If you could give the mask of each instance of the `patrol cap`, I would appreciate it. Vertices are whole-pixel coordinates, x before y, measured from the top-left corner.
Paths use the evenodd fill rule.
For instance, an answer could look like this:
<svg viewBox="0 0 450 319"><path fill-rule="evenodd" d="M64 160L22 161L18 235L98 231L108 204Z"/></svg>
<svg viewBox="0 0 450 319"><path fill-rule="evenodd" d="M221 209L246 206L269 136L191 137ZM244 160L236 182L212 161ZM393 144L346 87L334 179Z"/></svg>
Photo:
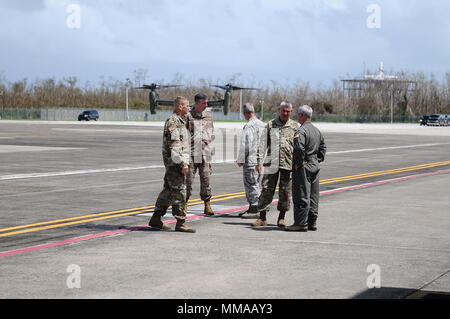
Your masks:
<svg viewBox="0 0 450 319"><path fill-rule="evenodd" d="M196 102L203 100L204 100L208 99L207 95L206 95L202 93L197 93L199 94L195 95L194 100Z"/></svg>
<svg viewBox="0 0 450 319"><path fill-rule="evenodd" d="M249 103L245 103L242 108L242 112L245 113L255 113L255 110L253 104Z"/></svg>

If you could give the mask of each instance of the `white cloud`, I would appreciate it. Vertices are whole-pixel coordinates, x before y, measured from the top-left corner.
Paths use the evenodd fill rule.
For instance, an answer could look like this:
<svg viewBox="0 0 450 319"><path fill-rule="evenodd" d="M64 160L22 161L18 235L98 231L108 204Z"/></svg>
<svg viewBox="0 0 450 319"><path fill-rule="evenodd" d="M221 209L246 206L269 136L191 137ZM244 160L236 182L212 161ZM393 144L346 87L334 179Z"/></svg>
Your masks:
<svg viewBox="0 0 450 319"><path fill-rule="evenodd" d="M25 68L27 56L37 57L59 66L52 71L57 75L65 69L94 72L108 75L117 69L142 67L174 73L185 72L202 76L207 72L219 78L225 69L231 74L239 72L250 72L266 78L290 76L299 77L306 80L319 77L326 81L337 75L361 70L363 61L375 65L381 60L394 64L406 61L404 67L417 63L426 68L428 62L423 60L423 52L417 56L414 51L420 51L420 41L425 41L429 56L436 56L437 63L446 69L442 57L450 51L447 13L450 6L448 1L424 1L380 0L376 2L381 5L383 22L381 30L368 30L366 26L366 6L373 1L325 0L216 0L212 1L200 0L113 0L97 2L85 0L73 1L69 0L19 1L4 0L0 4L0 19L4 26L0 31L0 41L10 47L10 52L20 52L22 59L20 63ZM66 23L67 15L66 8L69 3L78 3L81 7L81 29L68 29ZM4 51L0 55L9 73L14 69L15 56ZM103 65L114 65L113 69L101 69ZM418 42L416 34L423 38ZM407 48L409 57L405 59Z"/></svg>

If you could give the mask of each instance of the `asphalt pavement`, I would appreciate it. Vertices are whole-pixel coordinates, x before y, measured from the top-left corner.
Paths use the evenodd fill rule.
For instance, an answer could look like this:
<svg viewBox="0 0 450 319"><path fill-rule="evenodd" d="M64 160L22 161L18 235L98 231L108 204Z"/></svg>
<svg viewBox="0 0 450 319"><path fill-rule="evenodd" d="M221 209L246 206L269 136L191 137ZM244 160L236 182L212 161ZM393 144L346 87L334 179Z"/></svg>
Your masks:
<svg viewBox="0 0 450 319"><path fill-rule="evenodd" d="M189 208L189 224L198 231L194 234L156 231L146 227L162 185L164 170L161 159L161 123L100 123L0 121L0 292L0 298L102 298L223 299L396 298L423 298L431 293L441 296L450 295L450 222L448 194L450 187L450 127L431 128L408 125L360 125L319 123L328 145L328 157L322 168L319 232L289 233L276 227L277 212L275 202L269 214L269 228L252 228L249 220L240 219L237 214L246 209L241 170L233 164L241 123L217 123L216 157L213 166L213 207L219 213L213 217L202 216L198 176ZM169 211L164 220L174 229L173 219ZM293 223L292 210L287 215L287 223Z"/></svg>

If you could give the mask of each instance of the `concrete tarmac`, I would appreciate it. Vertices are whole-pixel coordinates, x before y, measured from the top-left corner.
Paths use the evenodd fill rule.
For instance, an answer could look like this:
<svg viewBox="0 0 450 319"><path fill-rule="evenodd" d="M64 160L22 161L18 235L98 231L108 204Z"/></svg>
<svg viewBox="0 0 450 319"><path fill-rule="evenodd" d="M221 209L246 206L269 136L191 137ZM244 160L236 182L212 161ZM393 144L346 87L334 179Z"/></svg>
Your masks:
<svg viewBox="0 0 450 319"><path fill-rule="evenodd" d="M189 208L189 224L198 230L195 234L155 231L145 227L162 186L163 169L160 152L162 123L97 123L0 121L0 288L0 298L205 298L209 299L250 298L278 299L323 298L404 298L425 295L424 291L450 293L450 250L448 190L450 186L450 128L430 128L417 125L359 125L318 123L325 136L329 154L322 168L319 232L289 233L276 227L276 204L271 208L268 228L252 228L249 221L236 217L246 206L242 182L242 171L233 164L235 145L242 123L217 123L218 136L212 186L215 197L213 207L220 213L213 217L202 217L203 206L199 199L198 176L194 187L194 197ZM164 218L173 229L170 211ZM286 222L293 223L291 210Z"/></svg>

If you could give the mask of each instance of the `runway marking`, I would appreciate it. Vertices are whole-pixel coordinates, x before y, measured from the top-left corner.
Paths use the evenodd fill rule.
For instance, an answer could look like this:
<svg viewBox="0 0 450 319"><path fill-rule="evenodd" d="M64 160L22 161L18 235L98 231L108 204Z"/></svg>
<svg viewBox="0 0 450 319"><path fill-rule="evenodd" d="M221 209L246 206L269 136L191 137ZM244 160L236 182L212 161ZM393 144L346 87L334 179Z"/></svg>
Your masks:
<svg viewBox="0 0 450 319"><path fill-rule="evenodd" d="M135 129L137 130L129 129L130 130L122 129L104 129L82 128L52 128L52 130L57 131L81 132L84 133L104 133L102 132L111 133L129 133L150 134L161 134L162 136L162 131L158 130L149 130Z"/></svg>
<svg viewBox="0 0 450 319"><path fill-rule="evenodd" d="M442 170L434 172L412 175L391 179L380 181L373 182L359 185L345 187L326 191L320 193L320 195L329 195L342 192L342 191L346 191L357 190L375 186L383 185L384 184L402 181L413 179L421 177L432 176L442 174L450 173L450 169L445 169L447 170Z"/></svg>
<svg viewBox="0 0 450 319"><path fill-rule="evenodd" d="M165 168L165 165L152 165L150 166L133 167L109 168L101 169L83 170L65 171L57 172L35 173L17 174L0 176L0 181L14 180L23 179L38 178L53 177L63 176L80 175L87 174L108 173L128 171L144 170L149 169L156 169ZM335 155L352 153L365 152L384 150L403 149L410 148L423 147L427 147L445 145L450 145L450 143L432 143L430 144L424 144L401 146L390 147L380 148L362 149L341 151L329 152L328 151L327 155ZM235 159L231 160L221 160L213 161L213 164L235 163ZM68 149L59 149L62 150L73 150L77 148Z"/></svg>
<svg viewBox="0 0 450 319"><path fill-rule="evenodd" d="M86 148L81 148L59 147L34 146L14 145L0 145L0 153L6 153L27 152L34 152L55 151L68 151L79 150L83 150Z"/></svg>
<svg viewBox="0 0 450 319"><path fill-rule="evenodd" d="M92 239L112 236L128 232L149 228L149 226L143 225L112 231L104 232L96 234L83 236L61 241L35 246L2 252L0 252L0 258L3 257L21 254L41 250L48 248L56 247L80 242ZM359 185L340 188L321 192L320 195L324 196L352 190L361 189L379 185L423 177L436 175L450 173L450 169L444 170L434 172L408 176L387 180ZM216 215L240 211L248 209L248 205L240 207L233 208L216 212ZM187 217L186 220L193 220L202 219L206 217L205 215L197 215L195 216ZM343 243L323 242L317 242L311 241L311 243L328 244L341 244ZM176 222L176 219L172 219L164 222L166 224L172 224ZM216 199L216 201L229 199L230 198L241 197L239 196L229 196L229 198ZM386 246L386 248L400 248L393 246ZM277 204L279 200L275 200L271 204ZM376 247L376 245L371 245L369 244L365 246L369 246ZM365 245L363 244L351 244L354 245Z"/></svg>
<svg viewBox="0 0 450 319"><path fill-rule="evenodd" d="M7 233L0 234L0 237L4 237L24 233L41 230L74 225L87 222L107 219L133 215L149 212L154 210L154 205L150 206L146 206L135 208L119 210L101 213L92 214L74 217L56 220L17 226L0 229L0 232L9 232ZM241 196L242 192L237 193L227 194L213 196L212 202L231 198L229 196L237 195ZM189 202L188 206L199 204L203 202L201 199L196 199ZM41 226L45 225L51 225L43 227L32 228L29 227ZM21 231L16 231L25 228L31 228ZM58 224L56 225L52 225L50 224Z"/></svg>
<svg viewBox="0 0 450 319"><path fill-rule="evenodd" d="M411 171L427 169L441 166L445 166L450 165L450 161L446 161L444 162L438 162L408 167L390 170L368 173L354 175L343 177L327 179L320 182L322 184L329 184L338 182L355 180L386 175L407 172Z"/></svg>
<svg viewBox="0 0 450 319"><path fill-rule="evenodd" d="M37 173L20 174L8 175L0 176L0 181L37 178L51 177L68 176L77 175L92 174L103 173L120 172L141 170L152 169L160 169L166 167L163 165L150 165L152 166L132 167L112 168L98 169L86 170L64 171L57 172ZM218 162L213 162L213 164L230 163L235 161L216 161Z"/></svg>
<svg viewBox="0 0 450 319"><path fill-rule="evenodd" d="M410 148L427 147L437 146L446 145L450 145L450 143L431 143L429 144L422 144L414 145L398 146L390 147L376 148L362 149L354 150L340 151L328 152L327 155L347 154L348 153L368 152L375 151L387 150L404 149Z"/></svg>
<svg viewBox="0 0 450 319"><path fill-rule="evenodd" d="M151 212L154 210L154 206L143 206L145 207L134 208L86 215L56 220L25 225L16 226L0 229L0 238L10 236L37 231L57 228L71 226L84 223L121 217ZM450 161L446 162L441 162L426 164L398 169L350 176L324 180L319 183L322 184L329 184L344 181L350 181L365 178L385 175L416 170L424 169L446 165L450 165ZM233 193L213 196L212 202L242 197L245 196L245 192ZM201 199L196 199L189 202L189 205L193 205L201 203Z"/></svg>
<svg viewBox="0 0 450 319"><path fill-rule="evenodd" d="M149 169L156 168L162 168L165 166L159 165L152 165L154 166L132 167L115 168L105 169L79 170L71 171L52 172L44 173L34 173L24 174L8 175L0 176L0 181L9 180L25 179L34 178L51 177L64 176L77 175L90 174L110 172L115 172L128 171Z"/></svg>

